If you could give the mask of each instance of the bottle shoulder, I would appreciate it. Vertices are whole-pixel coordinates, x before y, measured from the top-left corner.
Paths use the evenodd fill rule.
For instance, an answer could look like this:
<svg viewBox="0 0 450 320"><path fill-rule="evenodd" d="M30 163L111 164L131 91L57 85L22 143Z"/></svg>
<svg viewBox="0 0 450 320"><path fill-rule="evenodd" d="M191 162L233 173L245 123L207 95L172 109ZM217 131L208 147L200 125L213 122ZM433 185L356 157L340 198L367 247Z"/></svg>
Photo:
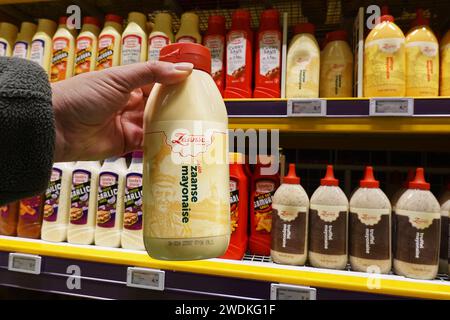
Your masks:
<svg viewBox="0 0 450 320"><path fill-rule="evenodd" d="M391 204L387 196L381 189L377 188L365 188L361 187L355 191L350 200L350 207L355 208L383 209L391 209Z"/></svg>
<svg viewBox="0 0 450 320"><path fill-rule="evenodd" d="M432 193L428 190L408 189L401 196L397 202L396 206L396 210L407 210L421 212L440 212L440 206L438 201Z"/></svg>
<svg viewBox="0 0 450 320"><path fill-rule="evenodd" d="M278 188L273 196L273 204L285 205L294 206L309 206L309 200L308 196L306 192L302 186L298 184L281 184L279 188Z"/></svg>
<svg viewBox="0 0 450 320"><path fill-rule="evenodd" d="M328 205L330 206L332 205L347 206L348 208L349 202L343 190L340 187L330 186L319 186L315 191L311 197L311 204L322 205Z"/></svg>

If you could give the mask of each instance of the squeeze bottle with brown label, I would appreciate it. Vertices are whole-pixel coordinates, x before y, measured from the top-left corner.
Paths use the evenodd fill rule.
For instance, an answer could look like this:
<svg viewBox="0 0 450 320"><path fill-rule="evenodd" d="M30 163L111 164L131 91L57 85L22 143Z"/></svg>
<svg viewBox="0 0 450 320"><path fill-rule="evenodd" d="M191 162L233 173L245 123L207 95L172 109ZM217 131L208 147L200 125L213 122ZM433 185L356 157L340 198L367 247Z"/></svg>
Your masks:
<svg viewBox="0 0 450 320"><path fill-rule="evenodd" d="M429 20L424 18L422 9L417 10L416 18L413 22L413 27L406 36L405 49L406 47L406 95L411 97L438 96L439 92L439 45L436 37L429 26Z"/></svg>
<svg viewBox="0 0 450 320"><path fill-rule="evenodd" d="M310 216L309 247L308 258L311 265L315 267L335 269L343 269L347 266L348 258L347 248L348 230L348 216L349 202L345 194L339 186L339 181L334 177L333 166L328 165L325 177L321 181L321 185L313 194L310 201Z"/></svg>
<svg viewBox="0 0 450 320"><path fill-rule="evenodd" d="M211 58L210 51L200 44L184 43L175 43L162 48L160 54L160 60L174 63L189 62L195 66L193 72L184 82L172 85L155 84L148 100L144 117L144 170L143 174L144 214L144 241L147 251L153 258L169 260L187 260L213 258L223 255L227 249L230 237L230 205L228 151L228 119L225 105L218 89L211 76Z"/></svg>
<svg viewBox="0 0 450 320"><path fill-rule="evenodd" d="M172 16L168 13L158 13L155 18L155 23L154 27L152 31L149 35L148 44L148 61L158 61L159 57L159 53L162 48L167 45L173 42L174 38L172 30Z"/></svg>
<svg viewBox="0 0 450 320"><path fill-rule="evenodd" d="M36 34L32 38L31 48L29 54L29 60L33 61L37 63L49 74L51 62L52 56L52 38L55 32L57 26L55 22L51 20L45 19L38 19L38 25Z"/></svg>
<svg viewBox="0 0 450 320"><path fill-rule="evenodd" d="M202 39L199 30L199 19L198 15L193 12L186 12L182 14L180 28L175 37L175 42L186 43L195 43L202 44Z"/></svg>
<svg viewBox="0 0 450 320"><path fill-rule="evenodd" d="M147 57L147 43L146 22L146 18L145 14L138 12L130 12L128 15L128 24L124 31L122 35L121 60L121 65L126 65L146 61Z"/></svg>
<svg viewBox="0 0 450 320"><path fill-rule="evenodd" d="M16 40L18 29L16 25L7 22L4 22L0 23L0 57L10 57L12 54L13 47Z"/></svg>
<svg viewBox="0 0 450 320"><path fill-rule="evenodd" d="M63 16L64 17L60 17L58 29L55 34L52 40L53 51L52 56L50 79L51 82L55 82L63 80L70 78L73 74L74 58L75 52L75 38L73 34L73 31L68 29L67 22L67 17Z"/></svg>
<svg viewBox="0 0 450 320"><path fill-rule="evenodd" d="M425 181L423 168L417 168L415 179L409 183L409 188L400 198L397 203L394 217L396 234L394 241L395 250L394 261L394 273L416 279L430 280L435 278L438 272L441 218L439 202L430 191L430 184Z"/></svg>
<svg viewBox="0 0 450 320"><path fill-rule="evenodd" d="M449 234L450 202L450 181L446 187L445 192L441 196L439 200L441 207L441 235L440 256L439 273L450 274L449 265L450 267L449 260Z"/></svg>
<svg viewBox="0 0 450 320"><path fill-rule="evenodd" d="M104 27L99 36L98 41L98 50L96 58L96 70L101 70L115 66L119 66L121 57L120 53L121 47L121 43L122 25L123 21L122 17L112 14L108 14L105 18L105 23Z"/></svg>
<svg viewBox="0 0 450 320"><path fill-rule="evenodd" d="M12 56L20 58L27 59L30 50L32 38L36 31L37 26L33 23L29 22L22 22L19 34L18 35L16 41L14 45Z"/></svg>
<svg viewBox="0 0 450 320"><path fill-rule="evenodd" d="M349 233L349 253L350 263L353 270L358 271L372 273L389 273L392 265L391 250L391 205L389 200L385 194L379 187L379 181L375 180L373 173L373 168L369 166L365 170L364 179L360 181L360 187L355 191L350 200Z"/></svg>
<svg viewBox="0 0 450 320"><path fill-rule="evenodd" d="M81 31L76 40L75 51L75 58L74 75L76 75L95 70L97 49L98 45L98 39L97 39L100 29L100 23L98 19L90 16L83 17L83 25Z"/></svg>
<svg viewBox="0 0 450 320"><path fill-rule="evenodd" d="M276 263L294 265L304 265L307 257L308 239L308 223L309 201L308 195L300 184L300 178L296 175L295 168L295 164L289 164L289 174L282 179L282 183L273 196L272 208L271 253L272 260Z"/></svg>

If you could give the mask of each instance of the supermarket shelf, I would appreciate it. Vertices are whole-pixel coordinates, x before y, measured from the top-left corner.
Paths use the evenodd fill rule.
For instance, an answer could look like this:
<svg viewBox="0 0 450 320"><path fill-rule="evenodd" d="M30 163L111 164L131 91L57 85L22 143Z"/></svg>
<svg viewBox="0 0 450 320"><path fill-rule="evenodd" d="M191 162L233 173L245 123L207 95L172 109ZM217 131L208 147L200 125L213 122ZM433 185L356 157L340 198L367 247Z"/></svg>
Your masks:
<svg viewBox="0 0 450 320"><path fill-rule="evenodd" d="M130 266L166 270L166 289L163 294L189 294L198 297L206 297L265 299L270 297L270 283L280 283L316 287L318 292L318 299L379 298L400 297L450 299L450 282L444 280L422 281L409 279L393 275L376 275L347 271L335 271L306 267L283 266L268 262L260 262L253 257L247 257L242 261L236 261L217 259L181 262L160 261L152 259L144 252L88 246L78 246L65 243L49 243L44 241L5 237L0 237L0 281L2 285L23 287L36 290L59 292L101 298L143 298L154 297L158 292L126 287L126 269ZM8 256L10 252L19 252L43 256L42 272L39 276L7 271ZM74 264L79 266L82 271L82 287L79 293L67 289L67 267Z"/></svg>

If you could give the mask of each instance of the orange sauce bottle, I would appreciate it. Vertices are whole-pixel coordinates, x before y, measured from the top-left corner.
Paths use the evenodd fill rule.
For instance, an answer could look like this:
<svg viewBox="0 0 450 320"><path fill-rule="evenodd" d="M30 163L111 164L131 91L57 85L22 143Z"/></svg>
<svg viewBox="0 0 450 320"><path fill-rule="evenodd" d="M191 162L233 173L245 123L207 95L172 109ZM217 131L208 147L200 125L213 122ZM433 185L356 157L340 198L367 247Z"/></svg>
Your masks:
<svg viewBox="0 0 450 320"><path fill-rule="evenodd" d="M40 239L41 233L41 229L43 217L42 213L43 211L43 203L44 203L42 195L39 195L20 200L19 210L19 214L17 230L17 235L20 237L38 239Z"/></svg>

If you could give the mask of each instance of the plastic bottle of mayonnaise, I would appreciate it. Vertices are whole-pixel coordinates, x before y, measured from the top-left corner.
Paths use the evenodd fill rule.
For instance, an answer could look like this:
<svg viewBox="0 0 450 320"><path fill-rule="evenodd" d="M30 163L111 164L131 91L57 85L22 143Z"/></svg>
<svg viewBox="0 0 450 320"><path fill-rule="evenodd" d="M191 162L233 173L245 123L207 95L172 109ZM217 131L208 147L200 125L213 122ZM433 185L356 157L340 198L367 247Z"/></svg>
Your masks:
<svg viewBox="0 0 450 320"><path fill-rule="evenodd" d="M75 50L75 38L72 31L68 29L67 22L67 17L63 16L64 17L60 17L58 29L52 39L53 47L50 76L50 81L53 82L64 80L71 77L73 73L74 60Z"/></svg>
<svg viewBox="0 0 450 320"><path fill-rule="evenodd" d="M100 29L100 23L98 19L94 17L87 16L83 18L83 25L81 31L76 40L75 51L75 56L74 75L76 75L95 70L96 58L98 43L98 39L97 39Z"/></svg>
<svg viewBox="0 0 450 320"><path fill-rule="evenodd" d="M38 22L37 32L33 37L30 51L29 56L29 60L33 61L37 63L48 73L50 69L52 54L52 38L55 32L56 28L56 24L54 21L46 19L39 19Z"/></svg>
<svg viewBox="0 0 450 320"><path fill-rule="evenodd" d="M70 214L70 221L68 229L67 239L69 243L80 244L92 244L94 241L95 226L97 203L97 198L98 178L100 167L100 163L97 161L78 161L75 165L72 174L71 199Z"/></svg>
<svg viewBox="0 0 450 320"><path fill-rule="evenodd" d="M62 163L54 163L49 184L45 194L43 214L43 220L41 238L44 240L56 242L61 242L66 241L67 235L67 229L69 218L71 192L72 172L74 163L68 162Z"/></svg>
<svg viewBox="0 0 450 320"><path fill-rule="evenodd" d="M138 12L130 12L128 16L128 24L124 31L122 36L121 59L121 65L126 65L134 63L142 62L146 61L147 57L147 43L146 22L146 18L145 14Z"/></svg>
<svg viewBox="0 0 450 320"><path fill-rule="evenodd" d="M155 85L147 104L144 117L144 182L143 186L144 202L144 241L147 251L153 258L171 260L187 260L213 258L223 255L227 249L230 237L230 201L229 184L227 112L219 91L211 76L211 52L201 44L177 43L164 47L160 53L160 61L175 62L191 62L194 66L193 72L184 82L174 85Z"/></svg>
<svg viewBox="0 0 450 320"><path fill-rule="evenodd" d="M191 43L197 43L202 44L202 39L199 30L199 19L198 15L193 12L184 12L181 17L181 23L180 28L175 38L175 42L179 42L182 43L186 42Z"/></svg>
<svg viewBox="0 0 450 320"><path fill-rule="evenodd" d="M405 97L405 37L402 31L394 22L394 18L389 15L384 15L380 17L380 22L374 27L366 38L364 54L364 80L363 84L365 97Z"/></svg>
<svg viewBox="0 0 450 320"><path fill-rule="evenodd" d="M14 45L12 56L21 58L26 59L28 58L32 38L36 31L37 26L33 23L29 22L22 22L19 34L18 33L17 39Z"/></svg>
<svg viewBox="0 0 450 320"><path fill-rule="evenodd" d="M286 90L286 94L287 98L319 98L320 60L320 48L314 36L315 28L313 24L307 23L301 23L295 26L294 31L295 36L290 43L287 55L287 67Z"/></svg>
<svg viewBox="0 0 450 320"><path fill-rule="evenodd" d="M125 200L122 235L121 236L121 246L126 249L145 250L143 239L143 220L142 191L143 151L133 151L132 161L128 169L125 181Z"/></svg>
<svg viewBox="0 0 450 320"><path fill-rule="evenodd" d="M118 66L120 63L121 54L120 56L121 43L122 25L123 21L122 17L112 14L108 14L105 18L105 23L104 27L99 36L98 41L98 50L96 60L96 70L101 70L115 66Z"/></svg>
<svg viewBox="0 0 450 320"><path fill-rule="evenodd" d="M174 38L172 31L172 16L168 13L158 13L155 18L155 23L152 31L149 35L148 44L148 61L158 61L161 48L173 42Z"/></svg>
<svg viewBox="0 0 450 320"><path fill-rule="evenodd" d="M101 168L99 175L99 179L96 216L95 244L99 246L114 247L120 247L121 235L124 207L124 197L125 179L127 167L126 161L124 157L113 157L105 160Z"/></svg>
<svg viewBox="0 0 450 320"><path fill-rule="evenodd" d="M9 57L12 55L12 51L14 44L16 40L18 29L16 25L9 23L5 22L1 22L3 23L0 23L0 57L3 56Z"/></svg>
<svg viewBox="0 0 450 320"><path fill-rule="evenodd" d="M417 10L416 18L413 22L413 27L406 36L406 41L405 45L406 51L406 95L414 97L429 96L438 96L439 92L439 45L436 37L429 26L429 20L424 18L422 9Z"/></svg>

